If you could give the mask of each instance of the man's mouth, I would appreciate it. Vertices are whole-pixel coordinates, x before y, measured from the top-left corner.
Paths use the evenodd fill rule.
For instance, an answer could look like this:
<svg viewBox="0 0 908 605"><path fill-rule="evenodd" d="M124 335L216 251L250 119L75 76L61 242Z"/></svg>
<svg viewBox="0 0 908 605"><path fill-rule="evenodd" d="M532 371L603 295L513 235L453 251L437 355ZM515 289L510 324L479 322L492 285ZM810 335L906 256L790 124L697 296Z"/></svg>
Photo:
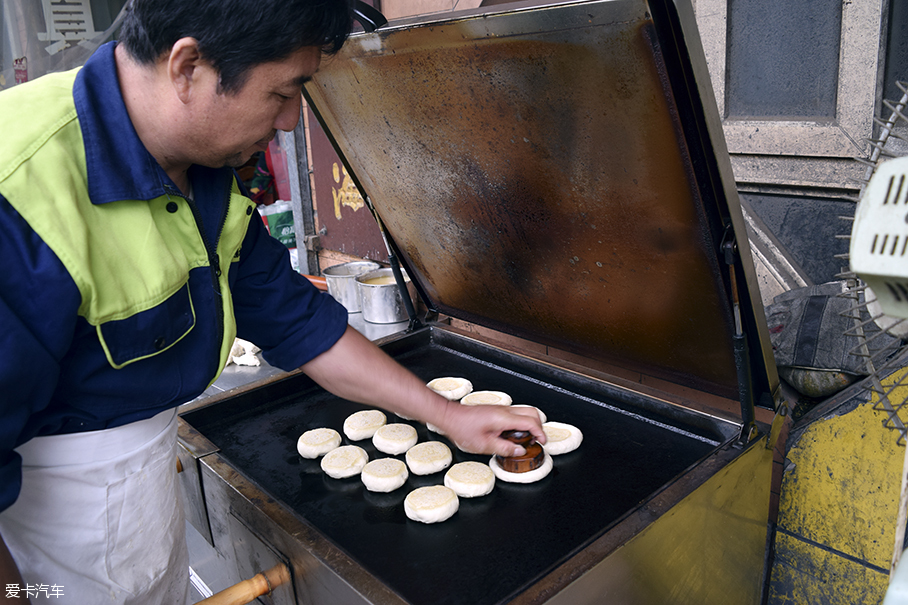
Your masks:
<svg viewBox="0 0 908 605"><path fill-rule="evenodd" d="M267 150L269 144L274 138L276 134L276 130L273 130L268 137L262 139L255 143L254 147L262 151Z"/></svg>

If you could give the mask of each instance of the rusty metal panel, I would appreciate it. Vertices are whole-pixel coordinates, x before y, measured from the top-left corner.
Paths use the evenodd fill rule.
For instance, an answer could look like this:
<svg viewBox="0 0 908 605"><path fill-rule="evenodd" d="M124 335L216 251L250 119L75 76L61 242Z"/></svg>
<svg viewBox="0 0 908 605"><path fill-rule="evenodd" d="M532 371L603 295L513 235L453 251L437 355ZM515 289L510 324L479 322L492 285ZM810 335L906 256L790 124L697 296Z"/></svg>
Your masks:
<svg viewBox="0 0 908 605"><path fill-rule="evenodd" d="M648 3L628 0L544 7L409 26L352 39L338 57L326 61L306 90L401 250L413 274L441 311L509 333L635 367L727 396L737 387L731 344L730 308L716 256L719 244L700 189Z"/></svg>
<svg viewBox="0 0 908 605"><path fill-rule="evenodd" d="M378 261L387 261L388 255L375 220L369 211L325 133L315 118L310 114L309 123L316 211L319 226L325 230L320 236L321 248Z"/></svg>

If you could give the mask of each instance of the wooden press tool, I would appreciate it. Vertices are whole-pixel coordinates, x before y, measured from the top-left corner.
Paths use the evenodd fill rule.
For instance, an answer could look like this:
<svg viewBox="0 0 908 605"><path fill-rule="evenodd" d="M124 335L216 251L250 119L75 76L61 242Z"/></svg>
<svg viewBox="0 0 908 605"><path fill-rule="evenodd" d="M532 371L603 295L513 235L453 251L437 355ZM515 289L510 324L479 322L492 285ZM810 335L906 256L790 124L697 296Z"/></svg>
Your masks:
<svg viewBox="0 0 908 605"><path fill-rule="evenodd" d="M525 455L511 457L495 456L496 461L503 470L514 473L522 473L531 471L540 467L543 463L545 459L545 453L542 446L535 442L535 438L532 433L525 431L513 430L501 433L501 437L524 447L526 451Z"/></svg>

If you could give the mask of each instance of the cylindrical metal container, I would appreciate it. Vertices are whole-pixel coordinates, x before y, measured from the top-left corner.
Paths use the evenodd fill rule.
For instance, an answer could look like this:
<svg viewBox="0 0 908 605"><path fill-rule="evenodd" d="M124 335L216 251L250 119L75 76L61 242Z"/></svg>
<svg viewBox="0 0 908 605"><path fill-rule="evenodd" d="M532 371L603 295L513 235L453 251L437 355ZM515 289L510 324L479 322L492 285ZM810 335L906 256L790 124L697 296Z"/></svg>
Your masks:
<svg viewBox="0 0 908 605"><path fill-rule="evenodd" d="M380 268L361 275L355 278L356 283L361 299L361 305L364 321L372 323L394 323L404 321L408 319L405 305L402 298L400 290L397 285L391 268ZM405 271L402 271L411 301L414 297L414 288Z"/></svg>
<svg viewBox="0 0 908 605"><path fill-rule="evenodd" d="M350 313L357 313L361 311L361 298L354 278L358 276L381 267L378 263L371 261L353 261L326 268L323 272L326 282L328 293L344 306Z"/></svg>

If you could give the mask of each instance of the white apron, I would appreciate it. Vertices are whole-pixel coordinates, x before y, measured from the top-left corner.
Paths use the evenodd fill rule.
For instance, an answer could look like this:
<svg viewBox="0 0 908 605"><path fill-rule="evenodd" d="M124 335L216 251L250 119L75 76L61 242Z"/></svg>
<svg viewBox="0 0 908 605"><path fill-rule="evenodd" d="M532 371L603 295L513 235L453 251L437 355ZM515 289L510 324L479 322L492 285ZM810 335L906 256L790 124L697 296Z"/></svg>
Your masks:
<svg viewBox="0 0 908 605"><path fill-rule="evenodd" d="M182 605L188 602L188 561L183 510L177 493L176 464L176 410L168 410L150 419L100 431L35 438L15 450L23 457L23 488L15 504L0 515L0 532L16 561L26 586L58 587L52 600L61 604ZM44 590L31 601L44 600ZM25 597L27 587L22 585L20 596Z"/></svg>

